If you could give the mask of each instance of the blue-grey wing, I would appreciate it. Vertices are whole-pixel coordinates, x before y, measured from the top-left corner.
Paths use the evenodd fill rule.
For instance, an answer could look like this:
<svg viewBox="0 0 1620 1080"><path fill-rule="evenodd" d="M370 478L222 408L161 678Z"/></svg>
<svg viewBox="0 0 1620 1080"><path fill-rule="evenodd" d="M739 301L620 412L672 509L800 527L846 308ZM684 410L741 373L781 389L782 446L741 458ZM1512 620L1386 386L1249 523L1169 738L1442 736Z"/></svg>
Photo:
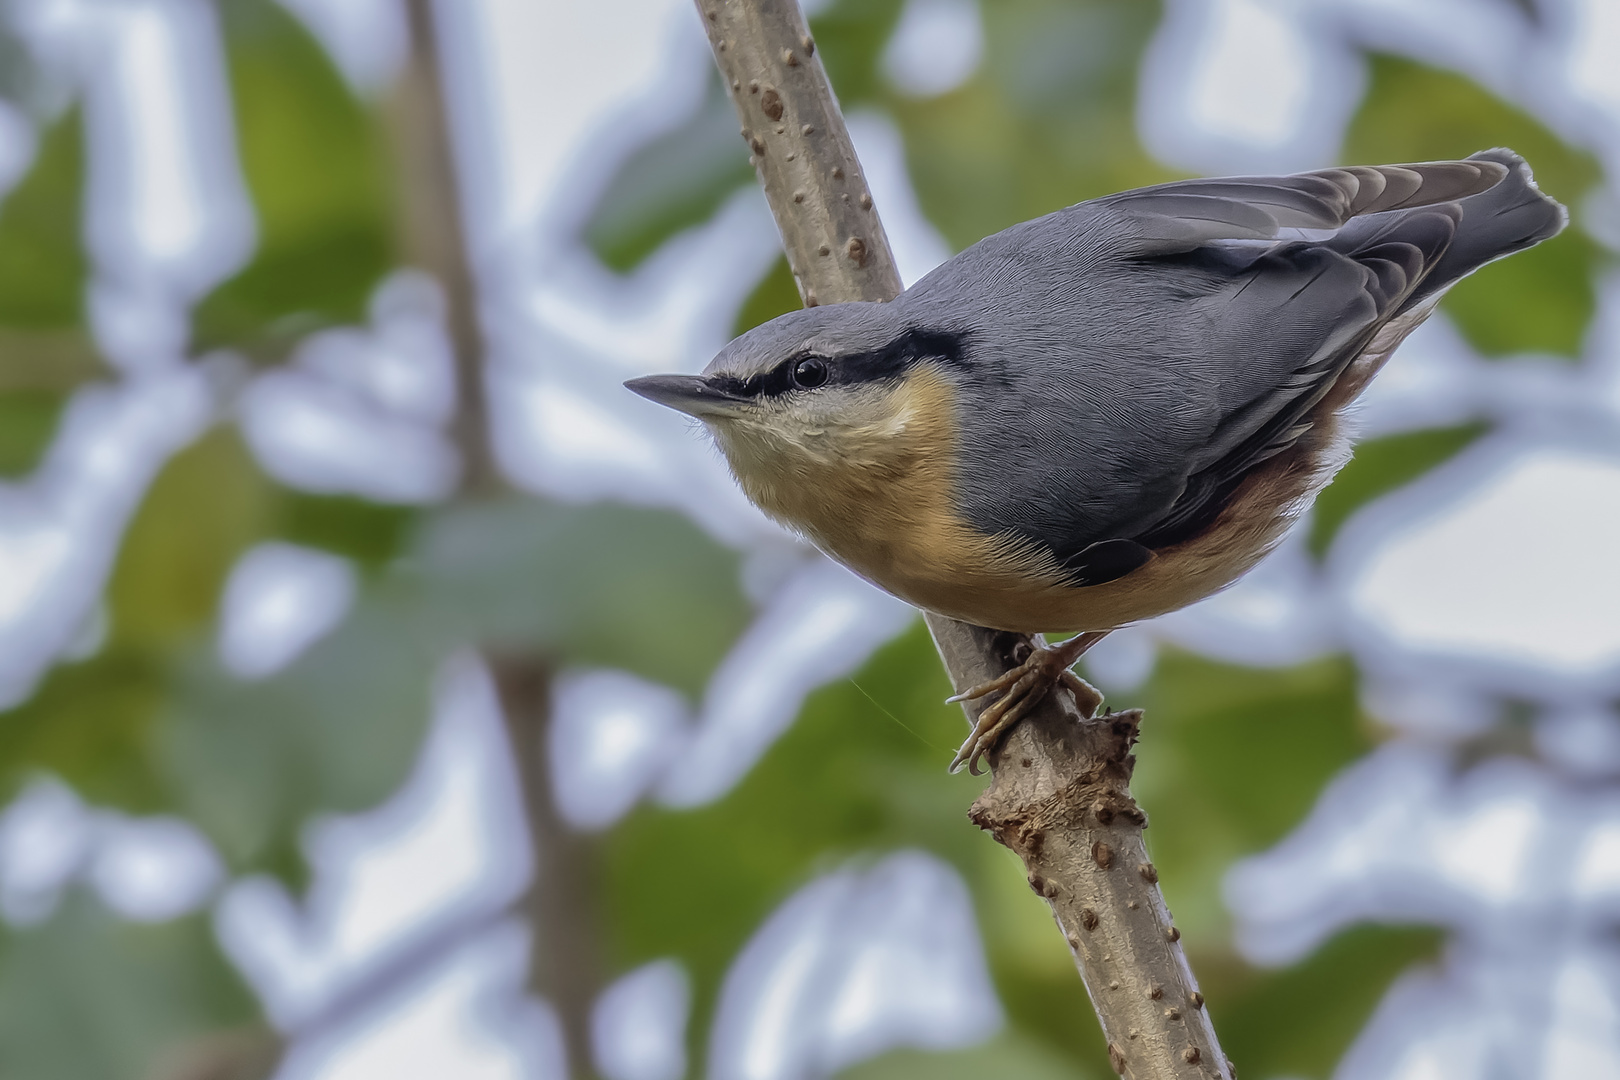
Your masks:
<svg viewBox="0 0 1620 1080"><path fill-rule="evenodd" d="M908 321L951 329L970 342L963 372L962 436L974 459L957 480L962 511L982 530L1032 539L1049 547L1083 584L1096 584L1135 569L1151 550L1197 535L1248 471L1290 445L1307 429L1307 414L1389 318L1486 262L1545 239L1562 227L1563 209L1536 190L1521 159L1507 151L1490 151L1464 162L1326 170L1295 176L1186 181L1109 196L1006 230L963 253L902 296Z"/></svg>

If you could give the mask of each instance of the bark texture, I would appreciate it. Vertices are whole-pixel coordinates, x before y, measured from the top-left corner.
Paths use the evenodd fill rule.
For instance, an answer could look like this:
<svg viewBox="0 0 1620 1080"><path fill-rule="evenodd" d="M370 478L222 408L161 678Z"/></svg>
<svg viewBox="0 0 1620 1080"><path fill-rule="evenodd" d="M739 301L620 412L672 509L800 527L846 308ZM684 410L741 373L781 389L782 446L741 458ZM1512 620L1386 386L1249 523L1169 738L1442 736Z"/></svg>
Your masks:
<svg viewBox="0 0 1620 1080"><path fill-rule="evenodd" d="M969 818L1023 858L1031 888L1046 900L1079 968L1102 1026L1115 1071L1134 1080L1223 1080L1231 1076L1142 842L1146 819L1128 790L1140 713L1134 711L1084 719L1065 693L1051 695L989 754L993 780L971 807ZM807 304L890 300L902 290L893 257L819 56L796 0L695 0L717 62L741 119L741 132L773 211L796 282ZM1027 638L967 625L930 614L926 621L956 690L961 691L1004 673L1032 644ZM971 721L985 702L964 705Z"/></svg>

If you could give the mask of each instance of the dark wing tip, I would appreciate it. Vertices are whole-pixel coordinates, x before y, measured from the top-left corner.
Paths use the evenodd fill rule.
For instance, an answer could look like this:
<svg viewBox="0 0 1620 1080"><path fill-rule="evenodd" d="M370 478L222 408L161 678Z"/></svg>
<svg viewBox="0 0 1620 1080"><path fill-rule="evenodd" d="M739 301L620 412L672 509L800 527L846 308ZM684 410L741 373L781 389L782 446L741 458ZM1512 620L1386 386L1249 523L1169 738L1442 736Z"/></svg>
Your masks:
<svg viewBox="0 0 1620 1080"><path fill-rule="evenodd" d="M1065 561L1065 567L1071 571L1070 583L1075 586L1094 586L1116 580L1139 568L1154 556L1151 550L1133 540L1119 538L1093 543Z"/></svg>

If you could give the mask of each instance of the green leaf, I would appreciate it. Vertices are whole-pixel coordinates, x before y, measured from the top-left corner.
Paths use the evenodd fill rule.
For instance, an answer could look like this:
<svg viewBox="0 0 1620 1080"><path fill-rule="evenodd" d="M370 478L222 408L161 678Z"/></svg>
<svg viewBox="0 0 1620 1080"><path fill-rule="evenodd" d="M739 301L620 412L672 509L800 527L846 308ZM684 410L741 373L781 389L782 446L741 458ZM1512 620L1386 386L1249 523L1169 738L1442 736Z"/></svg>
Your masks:
<svg viewBox="0 0 1620 1080"><path fill-rule="evenodd" d="M879 77L879 60L899 18L903 0L839 0L822 8L810 22L817 50L843 109L847 111L856 106L885 100L886 91Z"/></svg>
<svg viewBox="0 0 1620 1080"><path fill-rule="evenodd" d="M0 478L18 478L32 473L39 463L54 433L65 399L63 393L40 389L0 393Z"/></svg>
<svg viewBox="0 0 1620 1080"><path fill-rule="evenodd" d="M87 896L74 893L50 920L37 927L5 932L0 950L0 1075L29 1080L160 1080L185 1058L186 1047L224 1029L240 1029L260 1022L252 997L217 949L206 914L157 925L140 925L120 921ZM265 1032L257 1040L268 1049L275 1043Z"/></svg>
<svg viewBox="0 0 1620 1080"><path fill-rule="evenodd" d="M40 463L55 434L60 417L76 388L88 381L107 375L107 370L84 331L76 328L33 330L0 329L0 477L21 477L32 473Z"/></svg>
<svg viewBox="0 0 1620 1080"><path fill-rule="evenodd" d="M402 552L418 517L418 512L407 507L374 503L352 496L332 496L290 491L283 495L274 532L276 536L289 542L321 549L351 558L363 564L378 567L390 561Z"/></svg>
<svg viewBox="0 0 1620 1080"><path fill-rule="evenodd" d="M263 681L243 682L226 675L205 643L172 653L169 697L148 751L175 806L208 833L234 868L266 868L296 882L301 874L298 843L304 824L315 814L358 811L383 799L398 786L414 763L431 711L432 679L453 651L471 647L540 655L555 664L622 667L697 695L750 616L740 591L736 558L677 515L618 507L578 507L514 500L447 507L424 517L400 560L373 577L345 622L286 669Z"/></svg>
<svg viewBox="0 0 1620 1080"><path fill-rule="evenodd" d="M1462 75L1433 69L1408 60L1382 55L1373 57L1371 87L1349 130L1344 152L1346 162L1379 163L1459 158L1484 149L1505 145L1523 155L1533 168L1540 188L1574 208L1601 179L1600 167L1592 156L1565 143L1527 113L1504 102ZM1529 350L1576 357L1597 303L1593 278L1599 263L1597 245L1579 228L1578 221L1558 237L1533 249L1485 267L1453 289L1441 305L1472 345L1488 357Z"/></svg>
<svg viewBox="0 0 1620 1080"><path fill-rule="evenodd" d="M1225 1051L1245 1075L1296 1077L1327 1080L1397 976L1417 965L1429 963L1438 958L1443 935L1435 929L1360 926L1342 932L1301 962L1280 970L1246 970L1235 960L1225 964L1200 956L1196 962L1201 981L1209 993L1209 1006Z"/></svg>
<svg viewBox="0 0 1620 1080"><path fill-rule="evenodd" d="M903 1050L889 1053L839 1073L840 1080L985 1080L990 1077L1010 1080L1084 1080L1091 1077L1101 1080L1104 1075L1080 1068L1073 1062L1014 1028L978 1046L951 1053L932 1053L915 1050Z"/></svg>
<svg viewBox="0 0 1620 1080"><path fill-rule="evenodd" d="M905 139L910 174L925 213L957 250L1007 227L1088 198L1175 177L1142 149L1135 132L1135 92L1137 59L1158 21L1157 5L1123 0L1098 0L1075 4L1044 0L1019 0L986 11L986 55L983 69L956 91L931 100L888 99Z"/></svg>
<svg viewBox="0 0 1620 1080"><path fill-rule="evenodd" d="M80 240L84 173L82 124L76 108L51 125L41 135L37 157L27 175L0 205L0 325L36 330L69 328L80 325L87 266Z"/></svg>
<svg viewBox="0 0 1620 1080"><path fill-rule="evenodd" d="M200 646L173 660L172 691L147 753L164 782L170 804L206 831L233 870L268 870L297 885L304 875L300 841L305 824L315 815L359 812L385 799L409 775L430 717L432 678L449 651L422 610L384 582L338 628L283 671L261 681L242 682L223 671L210 648Z"/></svg>
<svg viewBox="0 0 1620 1080"><path fill-rule="evenodd" d="M1338 657L1280 670L1258 670L1217 663L1174 650L1163 652L1150 682L1131 702L1146 709L1133 789L1153 820L1147 839L1178 922L1192 940L1210 941L1223 937L1226 917L1219 898L1221 879L1232 860L1270 847L1306 816L1326 782L1374 745L1359 710L1354 667Z"/></svg>
<svg viewBox="0 0 1620 1080"><path fill-rule="evenodd" d="M212 626L225 578L241 554L271 533L277 508L277 490L257 467L235 429L218 428L175 456L154 482L126 534L107 592L111 621L111 640L150 649L188 643Z"/></svg>
<svg viewBox="0 0 1620 1080"><path fill-rule="evenodd" d="M394 264L394 205L388 146L375 114L355 99L317 42L283 8L266 0L238 0L223 7L240 157L258 217L259 247L251 264L204 300L193 315L200 344L249 344L269 338L290 341L301 327L361 321L372 289Z"/></svg>
<svg viewBox="0 0 1620 1080"><path fill-rule="evenodd" d="M564 663L621 667L697 696L749 619L749 606L740 591L738 559L678 514L609 505L571 506L528 499L456 506L430 519L414 548L413 566L421 575L423 609L449 640L475 642L506 650L538 650Z"/></svg>
<svg viewBox="0 0 1620 1080"><path fill-rule="evenodd" d="M42 769L61 776L92 800L137 812L172 808L165 782L155 773L151 743L173 690L174 658L210 639L224 581L239 555L267 535L274 518L277 491L265 480L232 430L218 428L174 457L156 479L126 532L106 592L107 637L97 654L86 661L55 666L34 696L0 718L0 785L9 790Z"/></svg>
<svg viewBox="0 0 1620 1080"><path fill-rule="evenodd" d="M1146 707L1133 790L1151 818L1146 840L1226 1050L1243 1068L1258 1075L1328 1076L1397 972L1434 954L1436 931L1349 930L1299 964L1284 970L1253 969L1232 953L1221 895L1222 878L1235 859L1267 849L1295 828L1312 809L1325 783L1373 746L1372 732L1359 711L1355 672L1346 659L1334 658L1282 670L1246 670L1169 650L1161 659L1148 686L1131 702Z"/></svg>
<svg viewBox="0 0 1620 1080"><path fill-rule="evenodd" d="M1356 446L1352 459L1316 500L1310 524L1309 547L1319 557L1326 553L1339 529L1355 510L1376 498L1408 483L1458 454L1488 430L1488 425L1476 423L1400 434L1362 442Z"/></svg>
<svg viewBox="0 0 1620 1080"><path fill-rule="evenodd" d="M161 656L126 644L112 643L88 661L54 667L31 698L0 716L0 798L10 798L30 779L42 772L61 776L90 801L136 812L155 812L170 809L173 803L152 769L149 742L168 691L168 675Z"/></svg>
<svg viewBox="0 0 1620 1080"><path fill-rule="evenodd" d="M782 257L775 262L771 269L750 294L739 311L733 326L733 334L738 335L790 311L798 310L803 305L787 259Z"/></svg>
<svg viewBox="0 0 1620 1080"><path fill-rule="evenodd" d="M638 149L621 167L603 191L585 229L585 239L608 266L621 272L632 268L678 232L708 220L732 192L754 180L745 145L739 140L736 112L716 73L710 82L704 105L692 119Z"/></svg>
<svg viewBox="0 0 1620 1080"><path fill-rule="evenodd" d="M920 844L968 868L996 847L965 822L964 813L981 781L944 770L964 732L960 709L941 704L950 689L921 625L883 649L851 680L832 684L814 693L797 721L732 792L716 803L685 812L641 808L603 840L599 873L611 958L625 969L661 956L678 955L695 978L694 1053L701 1052L697 1034L707 1030L720 980L739 949L778 903L814 876L859 855Z"/></svg>

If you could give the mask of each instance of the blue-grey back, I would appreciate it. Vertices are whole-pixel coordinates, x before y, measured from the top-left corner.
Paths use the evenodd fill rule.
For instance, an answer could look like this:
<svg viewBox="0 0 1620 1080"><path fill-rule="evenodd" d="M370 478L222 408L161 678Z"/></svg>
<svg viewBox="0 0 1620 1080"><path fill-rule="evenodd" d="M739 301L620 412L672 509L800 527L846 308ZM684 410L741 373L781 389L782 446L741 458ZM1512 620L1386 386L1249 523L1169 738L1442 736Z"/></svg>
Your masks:
<svg viewBox="0 0 1620 1080"><path fill-rule="evenodd" d="M1220 490L1300 431L1300 421L1383 323L1420 297L1446 287L1484 262L1539 241L1562 227L1563 209L1534 189L1522 161L1508 151L1489 151L1466 163L1337 171L1293 177L1184 182L1094 200L1010 228L968 249L930 274L894 302L905 325L960 334L967 346L953 372L961 393L959 425L974 464L958 477L960 508L978 528L1036 539L1071 562L1091 543L1118 538L1173 539L1219 507ZM1299 239L1278 239L1288 229L1317 229Z"/></svg>

